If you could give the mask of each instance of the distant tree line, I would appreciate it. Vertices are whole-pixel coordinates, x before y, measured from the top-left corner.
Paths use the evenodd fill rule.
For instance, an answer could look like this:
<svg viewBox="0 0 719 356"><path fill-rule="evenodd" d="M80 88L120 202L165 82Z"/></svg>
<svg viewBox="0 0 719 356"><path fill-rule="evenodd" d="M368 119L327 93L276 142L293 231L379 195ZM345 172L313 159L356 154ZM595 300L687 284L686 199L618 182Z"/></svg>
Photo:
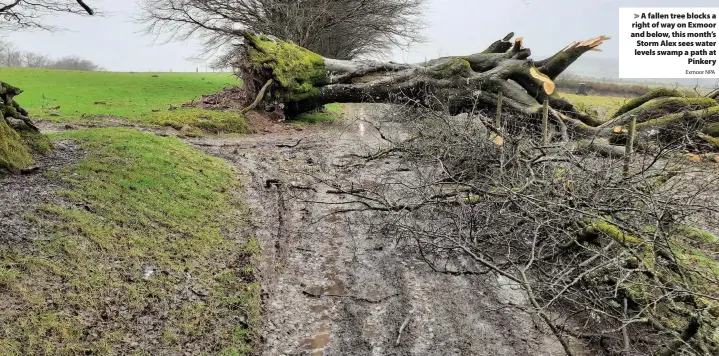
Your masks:
<svg viewBox="0 0 719 356"><path fill-rule="evenodd" d="M652 88L648 85L628 83L615 80L608 80L586 77L570 74L564 74L559 76L555 82L559 91L567 93L576 93L581 83L585 83L587 89L591 95L598 95L624 97L634 97L643 95L649 92Z"/></svg>
<svg viewBox="0 0 719 356"><path fill-rule="evenodd" d="M101 67L89 60L83 59L76 56L68 56L56 59L52 59L46 55L17 49L12 43L0 41L0 66L11 67L41 68L48 69L78 70L79 71L95 71L102 70Z"/></svg>

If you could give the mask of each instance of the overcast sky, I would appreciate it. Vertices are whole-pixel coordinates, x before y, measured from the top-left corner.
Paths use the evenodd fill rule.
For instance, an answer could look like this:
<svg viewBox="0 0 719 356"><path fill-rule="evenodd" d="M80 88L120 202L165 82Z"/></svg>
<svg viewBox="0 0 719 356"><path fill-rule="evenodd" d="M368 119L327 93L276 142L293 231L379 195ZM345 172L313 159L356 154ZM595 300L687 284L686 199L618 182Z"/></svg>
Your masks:
<svg viewBox="0 0 719 356"><path fill-rule="evenodd" d="M587 54L591 56L616 57L618 45L616 38L618 31L618 7L704 7L719 6L718 0L430 0L426 15L429 25L426 34L430 42L392 54L394 60L400 62L418 62L440 56L470 54L484 49L488 44L512 31L525 38L525 45L533 50L534 58L540 58L561 49L574 40L583 40L603 34L615 38L601 46L604 52ZM132 17L137 11L136 0L90 0L94 7L105 12L107 17L81 17L69 15L61 15L48 18L46 22L68 29L63 32L18 32L10 34L8 39L21 49L45 54L55 57L74 55L89 59L110 71L194 71L197 66L204 68L204 64L191 60L199 54L200 45L196 42L162 44L141 33L142 25L133 22Z"/></svg>

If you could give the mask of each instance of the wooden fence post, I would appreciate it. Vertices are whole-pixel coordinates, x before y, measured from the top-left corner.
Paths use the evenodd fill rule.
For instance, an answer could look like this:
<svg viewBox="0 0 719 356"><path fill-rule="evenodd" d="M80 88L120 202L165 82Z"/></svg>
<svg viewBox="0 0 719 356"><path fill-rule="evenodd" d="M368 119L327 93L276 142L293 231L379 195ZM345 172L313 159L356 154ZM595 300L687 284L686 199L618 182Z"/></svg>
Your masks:
<svg viewBox="0 0 719 356"><path fill-rule="evenodd" d="M496 129L500 132L501 132L501 117L503 102L503 95L500 91L497 106L496 115L495 113L494 123L493 123Z"/></svg>
<svg viewBox="0 0 719 356"><path fill-rule="evenodd" d="M542 125L541 130L542 128L542 145L545 146L549 145L550 141L549 134L548 122L549 112L549 101L545 100L543 104L543 108Z"/></svg>

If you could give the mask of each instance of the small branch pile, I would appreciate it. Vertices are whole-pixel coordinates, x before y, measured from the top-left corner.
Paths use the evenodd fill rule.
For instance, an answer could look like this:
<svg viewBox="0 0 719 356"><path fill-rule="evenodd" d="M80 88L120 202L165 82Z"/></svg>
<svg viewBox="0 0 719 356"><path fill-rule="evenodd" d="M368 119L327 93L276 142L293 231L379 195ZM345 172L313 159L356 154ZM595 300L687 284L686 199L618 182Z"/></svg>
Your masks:
<svg viewBox="0 0 719 356"><path fill-rule="evenodd" d="M410 128L409 139L392 140L389 146L338 169L355 173L380 161L382 166L394 158L404 169L367 181L367 174L336 174L340 177L360 177L318 182L346 197L335 213L362 212L370 229L396 240L398 247L421 257L435 272L456 275L500 275L525 292L527 303L517 309L539 316L557 336L569 356L575 354L571 340L584 342L597 355L706 355L719 353L719 242L715 221L718 216L719 177L715 164L691 163L676 152L686 147L660 136L652 136L653 155L628 149L625 157L573 151L548 146L523 129L529 126L514 116L502 115L491 118L481 115L458 117L431 110L393 108L388 115ZM656 98L638 100L622 110L633 115L638 127L648 120L676 120L666 103L678 100L680 109L704 118L703 101L655 94ZM673 132L674 137L695 137L695 128L680 126ZM651 100L662 109L649 112ZM621 112L615 120L624 120ZM381 135L388 141L392 135Z"/></svg>

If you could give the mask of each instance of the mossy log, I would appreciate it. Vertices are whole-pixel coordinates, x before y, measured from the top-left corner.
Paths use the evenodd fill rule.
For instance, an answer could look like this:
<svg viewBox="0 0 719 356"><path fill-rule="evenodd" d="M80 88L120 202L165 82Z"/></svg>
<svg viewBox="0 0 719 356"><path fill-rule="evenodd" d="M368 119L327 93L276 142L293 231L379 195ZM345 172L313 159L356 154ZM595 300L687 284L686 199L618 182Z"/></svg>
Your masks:
<svg viewBox="0 0 719 356"><path fill-rule="evenodd" d="M33 162L32 153L45 153L51 149L49 140L43 135L39 131L28 116L28 112L24 109L15 101L15 97L21 94L22 90L6 83L0 81L0 173L12 172L30 166Z"/></svg>
<svg viewBox="0 0 719 356"><path fill-rule="evenodd" d="M719 90L713 92L706 96L689 96L674 90L660 88L653 90L642 96L629 101L616 112L613 119L601 125L600 129L604 130L609 129L622 133L620 129L633 119L637 119L637 133L644 141L653 140L664 144L678 141L680 138L691 143L693 149L699 151L716 151L719 147L719 105L717 101Z"/></svg>
<svg viewBox="0 0 719 356"><path fill-rule="evenodd" d="M618 242L612 256L628 256L614 264L609 264L586 275L583 281L592 286L608 285L618 300L628 299L632 310L641 314L652 327L661 330L668 339L664 347L658 351L656 355L673 355L690 343L695 342L701 343L712 355L719 351L719 286L715 283L719 275L719 257L717 245L718 237L698 228L682 225L667 226L664 237L656 239L657 230L650 226L641 231L628 232L608 220L592 219L579 224L584 226L577 241L583 243L599 243L606 246L612 242ZM620 273L624 275L622 279L615 278Z"/></svg>
<svg viewBox="0 0 719 356"><path fill-rule="evenodd" d="M363 102L368 101L389 103L404 99L431 108L445 107L453 114L495 108L500 94L505 98L504 109L531 116L541 116L543 102L548 99L551 108L569 114L580 122L592 119L557 94L554 79L585 52L597 49L608 37L601 36L587 41L573 43L553 56L537 63L530 59L531 51L525 48L521 37L511 41L513 33L495 42L482 52L469 55L446 57L417 64L386 63L373 61L350 61L325 58L293 44L271 37L247 33L235 65L245 84L247 105L251 103L268 80L273 80L274 84L265 96L264 107L268 110L282 109L285 115L293 116L333 102ZM554 113L556 121L561 119Z"/></svg>
<svg viewBox="0 0 719 356"><path fill-rule="evenodd" d="M270 79L274 82L264 93L262 104L252 106L281 118L296 115L313 110L331 102L353 102L410 103L430 109L447 110L451 114L496 110L499 97L503 97L502 110L510 112L524 125L535 124L539 133L544 101L549 101L552 141L562 141L600 138L623 149L616 138L615 125L626 125L630 117L640 112L644 115L638 121L637 148L648 146L642 140L655 139L642 134L642 127L649 126L648 121L655 127L671 124L670 120L653 120L680 112L712 109L719 105L713 97L685 98L677 91L664 89L656 90L631 101L619 110L610 125L577 108L557 93L554 80L585 52L597 50L609 37L601 36L585 41L572 43L549 58L538 61L531 60L531 50L525 47L522 37L513 40L513 33L493 43L485 50L474 54L440 58L416 64L402 64L390 62L337 60L323 57L296 45L271 37L246 32L234 65L245 84L242 105L250 106ZM604 152L614 152L613 148L601 146ZM701 118L713 122L713 115Z"/></svg>

